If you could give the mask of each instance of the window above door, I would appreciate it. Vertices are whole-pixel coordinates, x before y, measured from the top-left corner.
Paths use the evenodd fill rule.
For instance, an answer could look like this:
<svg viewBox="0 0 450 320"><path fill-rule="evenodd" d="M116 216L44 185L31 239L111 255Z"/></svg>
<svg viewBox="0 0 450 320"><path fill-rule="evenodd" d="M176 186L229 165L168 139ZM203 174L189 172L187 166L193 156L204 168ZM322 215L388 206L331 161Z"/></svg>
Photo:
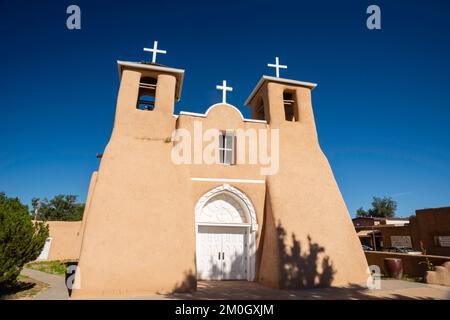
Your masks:
<svg viewBox="0 0 450 320"><path fill-rule="evenodd" d="M235 164L235 136L233 132L231 131L221 131L219 137L219 153L220 163L222 164L226 164L231 165Z"/></svg>

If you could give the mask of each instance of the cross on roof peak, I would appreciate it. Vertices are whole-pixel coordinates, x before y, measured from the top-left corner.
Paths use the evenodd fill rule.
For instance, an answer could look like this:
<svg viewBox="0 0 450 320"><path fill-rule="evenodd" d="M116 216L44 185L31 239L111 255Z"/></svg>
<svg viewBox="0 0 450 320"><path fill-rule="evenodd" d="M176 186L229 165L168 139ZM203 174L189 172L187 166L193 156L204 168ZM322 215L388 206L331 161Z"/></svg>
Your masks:
<svg viewBox="0 0 450 320"><path fill-rule="evenodd" d="M156 63L156 57L157 53L165 54L168 52L165 50L158 50L158 41L154 41L154 45L153 48L144 48L143 50L148 52L152 52L153 53L152 58L152 63Z"/></svg>
<svg viewBox="0 0 450 320"><path fill-rule="evenodd" d="M222 86L218 85L216 85L216 89L218 90L222 90L222 103L226 104L226 95L227 91L233 91L233 88L231 87L227 87L227 83L225 79L224 81L223 79Z"/></svg>
<svg viewBox="0 0 450 320"><path fill-rule="evenodd" d="M287 65L280 65L279 62L279 57L275 57L275 64L267 64L268 67L274 67L276 70L276 76L277 78L281 77L279 75L279 70L280 68L285 69L287 69Z"/></svg>

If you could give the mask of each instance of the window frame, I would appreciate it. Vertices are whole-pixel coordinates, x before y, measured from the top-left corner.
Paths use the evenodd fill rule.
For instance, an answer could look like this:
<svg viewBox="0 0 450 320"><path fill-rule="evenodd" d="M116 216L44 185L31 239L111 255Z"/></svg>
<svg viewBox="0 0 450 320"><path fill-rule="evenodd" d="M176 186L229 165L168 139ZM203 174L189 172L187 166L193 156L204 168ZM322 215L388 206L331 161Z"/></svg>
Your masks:
<svg viewBox="0 0 450 320"><path fill-rule="evenodd" d="M219 164L224 165L235 165L235 135L234 131L228 130L223 130L219 132L219 143L218 147L219 155ZM231 153L231 157L229 162L225 161L227 160L227 152ZM231 146L227 146L227 137L231 137L232 138L228 141L231 141Z"/></svg>

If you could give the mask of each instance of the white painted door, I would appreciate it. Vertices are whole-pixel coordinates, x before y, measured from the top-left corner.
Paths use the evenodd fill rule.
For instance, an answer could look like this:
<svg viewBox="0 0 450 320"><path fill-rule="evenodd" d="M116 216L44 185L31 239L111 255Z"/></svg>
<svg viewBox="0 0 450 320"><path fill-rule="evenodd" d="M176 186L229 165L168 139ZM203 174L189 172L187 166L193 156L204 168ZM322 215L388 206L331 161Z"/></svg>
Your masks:
<svg viewBox="0 0 450 320"><path fill-rule="evenodd" d="M198 226L197 239L197 246L196 244L197 251L196 255L197 259L197 278L207 280L220 280L221 278L222 267L221 262L222 240L221 236L222 232L221 227L203 226Z"/></svg>
<svg viewBox="0 0 450 320"><path fill-rule="evenodd" d="M48 258L49 252L51 247L52 237L51 239L50 237L46 239L43 249L40 254L37 260L47 260Z"/></svg>
<svg viewBox="0 0 450 320"><path fill-rule="evenodd" d="M247 228L243 227L200 226L198 226L197 237L197 275L198 279L209 280L226 280L247 279L247 253L246 249Z"/></svg>
<svg viewBox="0 0 450 320"><path fill-rule="evenodd" d="M228 227L225 233L222 234L222 279L228 280L241 279L246 279L247 259L245 250L246 228L232 227Z"/></svg>

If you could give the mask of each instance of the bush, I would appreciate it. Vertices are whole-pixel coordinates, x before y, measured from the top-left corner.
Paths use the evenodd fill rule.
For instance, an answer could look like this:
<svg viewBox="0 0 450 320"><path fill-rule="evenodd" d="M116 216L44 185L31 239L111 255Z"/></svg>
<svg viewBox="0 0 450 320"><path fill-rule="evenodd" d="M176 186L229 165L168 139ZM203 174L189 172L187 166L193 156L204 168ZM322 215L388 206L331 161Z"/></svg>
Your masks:
<svg viewBox="0 0 450 320"><path fill-rule="evenodd" d="M22 204L18 198L8 198L5 193L0 192L0 289L7 287L14 284L24 265L28 262L36 259L42 250L49 233L48 228L43 222L33 223L31 217L28 213L28 206Z"/></svg>

